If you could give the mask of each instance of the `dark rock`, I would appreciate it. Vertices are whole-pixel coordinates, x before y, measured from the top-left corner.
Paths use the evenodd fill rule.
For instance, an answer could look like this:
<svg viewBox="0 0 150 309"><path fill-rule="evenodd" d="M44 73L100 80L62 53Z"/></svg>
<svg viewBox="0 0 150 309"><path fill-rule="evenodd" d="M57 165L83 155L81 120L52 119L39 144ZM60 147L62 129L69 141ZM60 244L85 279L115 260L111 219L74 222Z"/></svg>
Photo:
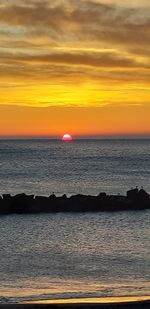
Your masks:
<svg viewBox="0 0 150 309"><path fill-rule="evenodd" d="M104 192L102 192L97 196L102 199L106 199L107 197L106 193Z"/></svg>
<svg viewBox="0 0 150 309"><path fill-rule="evenodd" d="M138 196L138 192L139 192L138 188L134 188L136 189L132 189L128 191L127 192L127 197L132 199L136 199Z"/></svg>
<svg viewBox="0 0 150 309"><path fill-rule="evenodd" d="M46 213L67 212L85 212L114 211L137 210L150 209L150 195L143 189L138 190L137 188L127 191L127 196L115 195L106 195L105 191L96 196L78 194L67 198L65 194L59 197L57 197L53 194L48 197L40 196L36 196L34 199L34 195L27 195L23 193L12 196L9 194L4 194L0 199L0 214L5 214L18 213L16 214L25 213L37 213L42 212Z"/></svg>
<svg viewBox="0 0 150 309"><path fill-rule="evenodd" d="M149 200L150 196L144 189L140 189L138 193L138 198L142 199L143 200Z"/></svg>

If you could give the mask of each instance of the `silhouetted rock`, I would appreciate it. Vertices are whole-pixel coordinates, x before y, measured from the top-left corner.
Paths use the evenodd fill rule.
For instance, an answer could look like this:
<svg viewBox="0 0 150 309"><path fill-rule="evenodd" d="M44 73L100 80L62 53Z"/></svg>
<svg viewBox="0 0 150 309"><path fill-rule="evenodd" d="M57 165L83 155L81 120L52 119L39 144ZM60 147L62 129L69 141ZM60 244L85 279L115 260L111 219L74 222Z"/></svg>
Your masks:
<svg viewBox="0 0 150 309"><path fill-rule="evenodd" d="M149 200L150 196L144 189L140 189L138 193L138 198L144 200Z"/></svg>
<svg viewBox="0 0 150 309"><path fill-rule="evenodd" d="M106 193L104 192L100 192L102 193L99 193L98 197L102 199L106 199L107 197Z"/></svg>
<svg viewBox="0 0 150 309"><path fill-rule="evenodd" d="M35 212L49 212L50 208L50 205L48 197L40 196L36 196L35 199L35 203L34 208Z"/></svg>
<svg viewBox="0 0 150 309"><path fill-rule="evenodd" d="M32 195L29 196L23 193L19 194L18 194L12 197L11 198L12 202L11 203L11 211L14 213L27 213L31 212L32 208L32 207L34 196Z"/></svg>
<svg viewBox="0 0 150 309"><path fill-rule="evenodd" d="M0 213L3 214L11 213L11 208L10 208L11 206L12 198L10 194L3 194L2 197L2 203Z"/></svg>
<svg viewBox="0 0 150 309"><path fill-rule="evenodd" d="M127 197L129 198L136 199L138 196L138 192L139 192L138 188L134 188L136 189L132 189L128 191L127 192Z"/></svg>
<svg viewBox="0 0 150 309"><path fill-rule="evenodd" d="M88 212L111 211L139 210L150 209L150 195L143 189L138 190L137 188L127 191L127 196L115 195L106 195L105 191L96 196L79 194L68 197L65 194L59 197L57 197L53 194L48 197L40 196L36 196L34 199L34 195L27 195L23 193L12 196L9 194L4 194L0 199L0 215L5 214L18 213L16 214L25 213L37 213L42 212L46 213L69 212Z"/></svg>

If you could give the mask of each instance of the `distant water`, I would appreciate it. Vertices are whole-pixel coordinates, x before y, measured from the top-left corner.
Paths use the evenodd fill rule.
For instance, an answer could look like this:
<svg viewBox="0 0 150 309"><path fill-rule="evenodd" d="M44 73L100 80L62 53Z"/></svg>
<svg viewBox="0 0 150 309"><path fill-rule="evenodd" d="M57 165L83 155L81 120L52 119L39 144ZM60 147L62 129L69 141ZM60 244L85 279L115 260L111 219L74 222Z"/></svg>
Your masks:
<svg viewBox="0 0 150 309"><path fill-rule="evenodd" d="M66 214L13 215L0 217L0 302L16 302L33 300L86 297L145 296L150 296L150 244L149 240L150 232L150 210L145 211L139 211L108 213Z"/></svg>
<svg viewBox="0 0 150 309"><path fill-rule="evenodd" d="M18 302L24 300L87 297L134 296L150 295L150 247L149 243L150 229L150 211L146 211L87 214L49 214L0 216L0 302ZM84 140L68 142L49 140L0 140L0 192L13 194L24 192L31 194L49 195L53 192L58 195L65 193L69 195L80 193L97 195L101 190L111 194L123 193L132 186L142 186L150 193L150 140Z"/></svg>
<svg viewBox="0 0 150 309"><path fill-rule="evenodd" d="M143 186L146 190L150 192L150 139L121 140L117 139L111 140L75 140L71 142L64 142L57 140L50 140L0 140L0 192L14 194L22 192L38 195L50 195L53 191L57 196L65 193L69 195L81 193L97 195L101 191L111 194L125 194L126 190L133 186Z"/></svg>

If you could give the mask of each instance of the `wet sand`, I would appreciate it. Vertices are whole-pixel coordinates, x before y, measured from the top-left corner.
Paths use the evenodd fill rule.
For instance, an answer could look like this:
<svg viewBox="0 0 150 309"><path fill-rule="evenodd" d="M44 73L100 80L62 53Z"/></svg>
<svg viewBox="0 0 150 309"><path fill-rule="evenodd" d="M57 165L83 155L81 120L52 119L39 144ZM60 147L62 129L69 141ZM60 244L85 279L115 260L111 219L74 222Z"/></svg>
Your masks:
<svg viewBox="0 0 150 309"><path fill-rule="evenodd" d="M146 301L139 301L120 303L100 303L94 304L96 303L84 304L79 304L81 303L75 304L30 304L0 304L0 309L77 309L99 309L97 308L104 309L150 309L150 300Z"/></svg>
<svg viewBox="0 0 150 309"><path fill-rule="evenodd" d="M143 297L127 297L109 298L105 298L81 299L66 299L60 300L62 299L52 300L45 300L28 302L17 304L0 304L0 309L77 309L99 309L97 308L104 309L150 309L150 297L146 296L141 296Z"/></svg>

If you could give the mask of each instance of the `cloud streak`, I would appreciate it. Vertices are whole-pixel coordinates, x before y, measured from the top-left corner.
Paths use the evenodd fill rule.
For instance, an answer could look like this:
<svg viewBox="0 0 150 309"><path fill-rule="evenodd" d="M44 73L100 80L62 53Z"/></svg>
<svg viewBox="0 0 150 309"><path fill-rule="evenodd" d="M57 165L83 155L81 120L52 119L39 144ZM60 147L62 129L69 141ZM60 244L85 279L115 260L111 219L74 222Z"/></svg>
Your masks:
<svg viewBox="0 0 150 309"><path fill-rule="evenodd" d="M131 1L111 0L54 0L56 1L48 0L10 0L4 1L0 0L0 67L1 75L4 80L0 85L1 89L6 90L7 81L9 89L14 82L18 87L18 93L12 89L13 102L20 100L20 92L19 88L26 83L27 87L38 84L40 89L44 85L50 85L47 89L48 97L44 97L45 102L57 103L56 95L50 93L53 85L57 86L56 93L58 93L58 104L60 101L64 104L78 104L81 96L81 103L84 102L84 91L88 91L88 95L87 101L92 103L92 96L94 96L93 102L100 102L108 100L113 102L118 101L118 96L127 103L126 92L132 96L137 88L140 100L142 100L144 85L146 88L146 94L143 98L147 103L150 98L148 93L150 76L150 63L149 59L150 39L150 6L148 1L136 0L136 5L132 5ZM41 101L42 94L37 98L37 88L31 90L34 98L33 103ZM106 95L105 85L107 85L107 92L111 92L113 87L118 87L118 94L116 88L112 93L112 97ZM27 102L25 90L22 90L23 101ZM10 101L7 95L3 102ZM63 89L60 93L57 89ZM76 91L78 91L78 95L76 98Z"/></svg>
<svg viewBox="0 0 150 309"><path fill-rule="evenodd" d="M4 23L12 27L21 27L29 33L35 33L48 36L56 41L56 44L62 44L64 39L68 43L73 41L87 40L93 39L108 43L112 42L125 45L135 44L136 45L141 42L146 45L149 44L150 22L150 8L140 7L135 8L115 6L114 4L109 4L97 3L93 1L70 0L66 1L56 1L54 6L52 1L29 1L22 1L21 4L17 1L8 2L8 4L0 8L0 17L1 23Z"/></svg>
<svg viewBox="0 0 150 309"><path fill-rule="evenodd" d="M84 66L97 67L95 68L103 67L116 68L120 67L131 68L136 68L141 67L146 68L150 68L149 64L139 63L135 60L132 58L119 55L117 53L113 52L80 52L80 50L73 53L71 52L73 51L67 52L60 52L58 53L57 51L46 54L33 55L27 54L17 54L19 55L5 54L1 53L1 58L6 59L4 60L11 61L12 57L14 61L18 62L37 63L58 64L67 65Z"/></svg>

